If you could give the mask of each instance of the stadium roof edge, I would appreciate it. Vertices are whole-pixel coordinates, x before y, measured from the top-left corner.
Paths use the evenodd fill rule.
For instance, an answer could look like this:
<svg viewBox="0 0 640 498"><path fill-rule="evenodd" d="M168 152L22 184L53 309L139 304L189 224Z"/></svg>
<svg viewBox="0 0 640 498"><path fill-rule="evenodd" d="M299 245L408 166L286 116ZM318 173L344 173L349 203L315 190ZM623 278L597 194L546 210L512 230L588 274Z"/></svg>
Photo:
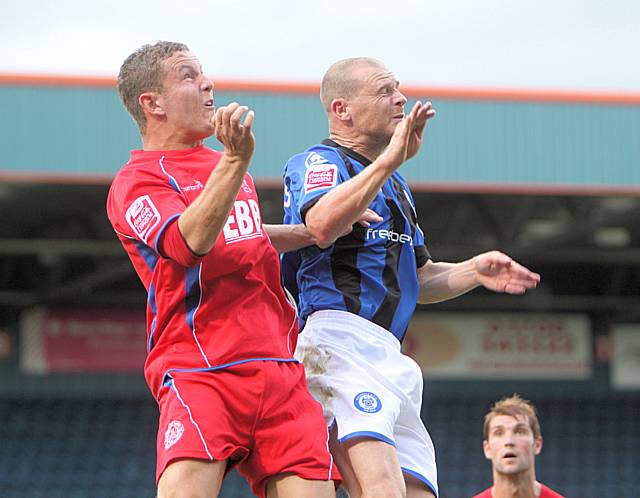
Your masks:
<svg viewBox="0 0 640 498"><path fill-rule="evenodd" d="M407 96L461 100L500 101L553 103L576 103L610 105L640 105L640 93L619 91L556 90L548 89L519 89L468 87L421 86L403 85L402 90ZM17 73L0 73L0 86L33 86L115 88L117 78L108 76L89 76ZM216 89L224 91L301 94L319 94L319 84L304 82L286 82L251 80L226 80L215 78Z"/></svg>

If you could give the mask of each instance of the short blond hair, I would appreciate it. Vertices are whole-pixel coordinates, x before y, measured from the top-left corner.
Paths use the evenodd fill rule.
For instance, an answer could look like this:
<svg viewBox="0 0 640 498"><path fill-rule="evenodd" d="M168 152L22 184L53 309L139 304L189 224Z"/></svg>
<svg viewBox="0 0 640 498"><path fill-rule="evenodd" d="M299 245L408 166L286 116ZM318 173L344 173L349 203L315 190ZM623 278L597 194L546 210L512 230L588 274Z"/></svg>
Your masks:
<svg viewBox="0 0 640 498"><path fill-rule="evenodd" d="M513 394L512 396L503 398L494 403L490 411L484 416L483 439L488 441L490 421L497 415L505 415L514 417L521 416L526 416L535 439L541 438L541 430L535 406L529 401L522 398L517 394Z"/></svg>

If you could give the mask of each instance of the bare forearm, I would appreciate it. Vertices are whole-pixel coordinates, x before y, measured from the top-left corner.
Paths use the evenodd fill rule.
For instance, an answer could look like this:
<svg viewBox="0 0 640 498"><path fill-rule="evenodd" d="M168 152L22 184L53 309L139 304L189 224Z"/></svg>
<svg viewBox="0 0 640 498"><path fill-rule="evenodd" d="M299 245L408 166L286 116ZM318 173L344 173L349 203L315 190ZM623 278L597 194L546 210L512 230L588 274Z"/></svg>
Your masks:
<svg viewBox="0 0 640 498"><path fill-rule="evenodd" d="M279 253L289 252L315 244L315 240L305 226L301 224L297 225L277 225L265 224L263 227L270 239L272 244Z"/></svg>
<svg viewBox="0 0 640 498"><path fill-rule="evenodd" d="M202 192L188 208L183 212L178 221L178 227L187 244L192 251L200 255L207 254L213 247L220 233L227 221L248 166L248 160L246 163L223 156L209 177Z"/></svg>
<svg viewBox="0 0 640 498"><path fill-rule="evenodd" d="M461 295L473 289L479 285L477 278L477 274L473 260L469 260L459 263L434 262L430 261L418 270L419 275L420 287L418 302L423 304L434 303L448 300Z"/></svg>
<svg viewBox="0 0 640 498"><path fill-rule="evenodd" d="M346 232L360 217L369 206L384 183L394 171L383 162L375 161L354 177L336 187L325 195L313 206L308 211L305 221L307 227L316 240L320 247L327 247Z"/></svg>

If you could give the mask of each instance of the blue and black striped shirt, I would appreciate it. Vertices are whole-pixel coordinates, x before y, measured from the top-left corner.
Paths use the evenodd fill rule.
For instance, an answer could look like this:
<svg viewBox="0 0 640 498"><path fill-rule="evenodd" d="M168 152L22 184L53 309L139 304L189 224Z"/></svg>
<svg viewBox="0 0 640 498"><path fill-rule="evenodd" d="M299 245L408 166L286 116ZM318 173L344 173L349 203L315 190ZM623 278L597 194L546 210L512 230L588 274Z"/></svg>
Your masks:
<svg viewBox="0 0 640 498"><path fill-rule="evenodd" d="M418 225L414 202L407 184L396 171L385 183L369 207L384 219L366 228L356 223L351 233L338 239L333 245L325 249L314 246L283 255L282 263L284 284L298 295L299 312L302 322L314 311L330 309L351 312L371 321L390 331L401 342L416 305L419 290L417 268L425 264L430 257L425 244L423 232ZM361 155L330 140L326 140L289 159L284 168L285 198L284 224L302 223L309 208L331 189L362 171L371 162Z"/></svg>

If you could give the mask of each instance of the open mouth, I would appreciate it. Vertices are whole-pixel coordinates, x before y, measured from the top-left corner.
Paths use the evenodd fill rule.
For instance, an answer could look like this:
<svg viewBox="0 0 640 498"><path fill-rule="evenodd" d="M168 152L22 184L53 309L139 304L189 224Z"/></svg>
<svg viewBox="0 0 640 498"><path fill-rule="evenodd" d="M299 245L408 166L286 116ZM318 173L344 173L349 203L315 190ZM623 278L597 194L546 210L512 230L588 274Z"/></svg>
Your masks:
<svg viewBox="0 0 640 498"><path fill-rule="evenodd" d="M214 106L214 100L212 99L208 99L210 100L205 101L205 107L209 108L213 108Z"/></svg>

